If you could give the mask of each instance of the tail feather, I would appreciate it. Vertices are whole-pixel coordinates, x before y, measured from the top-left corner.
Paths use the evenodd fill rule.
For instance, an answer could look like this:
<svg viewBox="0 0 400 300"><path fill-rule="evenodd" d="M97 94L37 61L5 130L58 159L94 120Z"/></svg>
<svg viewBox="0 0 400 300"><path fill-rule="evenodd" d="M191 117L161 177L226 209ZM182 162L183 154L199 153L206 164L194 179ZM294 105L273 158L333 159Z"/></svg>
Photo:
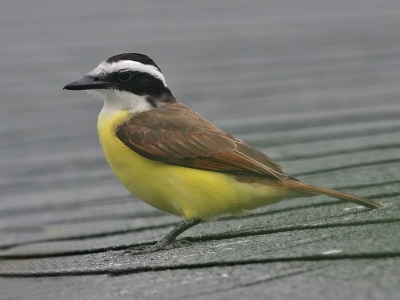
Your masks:
<svg viewBox="0 0 400 300"><path fill-rule="evenodd" d="M374 209L378 209L383 207L383 205L368 199L354 195L326 188L319 187L308 184L303 182L297 181L288 180L284 182L287 187L298 191L307 193L312 194L320 194L325 195L339 199L348 201L370 208Z"/></svg>

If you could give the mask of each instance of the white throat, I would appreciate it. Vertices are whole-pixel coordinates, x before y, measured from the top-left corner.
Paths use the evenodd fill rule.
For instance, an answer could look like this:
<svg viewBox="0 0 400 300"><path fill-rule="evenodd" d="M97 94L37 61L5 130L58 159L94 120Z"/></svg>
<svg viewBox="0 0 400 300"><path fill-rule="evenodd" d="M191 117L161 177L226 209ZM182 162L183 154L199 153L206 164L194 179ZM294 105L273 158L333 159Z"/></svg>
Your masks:
<svg viewBox="0 0 400 300"><path fill-rule="evenodd" d="M121 111L128 111L132 113L137 113L147 111L153 109L150 103L147 101L146 96L139 96L129 92L116 90L112 89L100 89L98 90L87 90L88 93L100 98L104 100L104 105L101 111L100 115L105 114L113 113Z"/></svg>

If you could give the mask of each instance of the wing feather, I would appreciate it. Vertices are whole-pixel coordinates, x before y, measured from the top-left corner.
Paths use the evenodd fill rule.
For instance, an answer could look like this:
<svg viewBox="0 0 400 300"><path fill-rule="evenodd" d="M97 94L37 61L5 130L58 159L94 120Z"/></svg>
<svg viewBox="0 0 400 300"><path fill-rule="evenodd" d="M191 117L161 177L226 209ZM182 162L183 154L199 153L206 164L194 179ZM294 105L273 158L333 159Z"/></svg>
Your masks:
<svg viewBox="0 0 400 300"><path fill-rule="evenodd" d="M189 108L179 103L173 103L160 108L134 115L127 121L116 128L116 135L125 145L139 154L149 159L179 166L234 174L267 176L282 179L288 178L281 166L261 152L242 141L227 134Z"/></svg>

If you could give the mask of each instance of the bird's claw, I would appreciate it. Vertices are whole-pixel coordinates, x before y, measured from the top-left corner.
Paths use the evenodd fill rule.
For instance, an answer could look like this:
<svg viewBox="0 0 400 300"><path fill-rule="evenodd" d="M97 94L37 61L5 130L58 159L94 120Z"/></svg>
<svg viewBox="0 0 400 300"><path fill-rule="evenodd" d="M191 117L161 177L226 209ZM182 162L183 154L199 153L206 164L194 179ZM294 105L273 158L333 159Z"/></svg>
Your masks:
<svg viewBox="0 0 400 300"><path fill-rule="evenodd" d="M180 248L188 245L192 243L188 240L182 239L181 240L175 241L166 245L160 245L156 244L154 245L142 245L138 246L130 247L125 250L122 255L128 254L133 255L145 254L152 253L162 250L168 250L176 248Z"/></svg>

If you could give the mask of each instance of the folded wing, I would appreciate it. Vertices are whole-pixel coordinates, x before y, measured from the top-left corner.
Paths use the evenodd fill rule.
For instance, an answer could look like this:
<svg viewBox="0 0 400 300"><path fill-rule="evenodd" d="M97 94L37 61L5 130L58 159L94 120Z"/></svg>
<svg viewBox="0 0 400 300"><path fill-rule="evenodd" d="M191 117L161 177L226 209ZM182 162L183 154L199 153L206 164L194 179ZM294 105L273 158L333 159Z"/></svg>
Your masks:
<svg viewBox="0 0 400 300"><path fill-rule="evenodd" d="M225 133L198 114L181 103L173 103L160 108L134 115L126 122L116 127L116 135L125 145L142 156L152 160L185 167L234 174L267 176L283 180L288 178L281 166L261 152L241 141Z"/></svg>

